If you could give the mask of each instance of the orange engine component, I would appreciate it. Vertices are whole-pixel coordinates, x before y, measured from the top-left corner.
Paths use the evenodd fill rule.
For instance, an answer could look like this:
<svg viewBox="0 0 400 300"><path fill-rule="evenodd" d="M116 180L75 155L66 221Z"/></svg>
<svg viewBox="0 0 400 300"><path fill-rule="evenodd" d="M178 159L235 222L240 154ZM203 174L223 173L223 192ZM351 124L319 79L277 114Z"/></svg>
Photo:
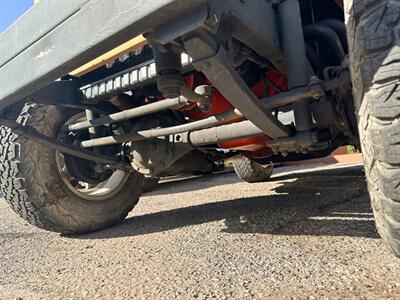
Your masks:
<svg viewBox="0 0 400 300"><path fill-rule="evenodd" d="M265 136L246 138L227 141L219 143L219 147L223 149L229 149L241 151L244 154L249 157L264 157L272 154L272 150L266 146L266 142L272 138ZM210 109L207 111L202 111L195 105L189 108L184 111L185 116L192 120L197 120L221 113L233 108L232 104L218 91L214 90L212 94ZM277 94L283 90L287 90L287 81L285 76L279 73L270 71L266 73L267 80L273 83L273 85L266 85L264 81L259 82L251 88L253 92L259 99L265 97L265 95L271 96ZM201 73L196 73L187 77L186 80L187 84L194 89L196 86L210 83ZM231 123L243 120L246 118L240 117L228 123Z"/></svg>

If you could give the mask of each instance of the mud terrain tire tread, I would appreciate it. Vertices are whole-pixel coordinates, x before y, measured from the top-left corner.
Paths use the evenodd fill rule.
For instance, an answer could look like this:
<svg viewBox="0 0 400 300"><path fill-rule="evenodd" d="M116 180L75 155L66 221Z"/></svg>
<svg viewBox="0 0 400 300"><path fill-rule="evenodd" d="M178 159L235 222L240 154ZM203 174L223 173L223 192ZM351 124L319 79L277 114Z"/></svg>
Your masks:
<svg viewBox="0 0 400 300"><path fill-rule="evenodd" d="M400 100L400 39L399 35L400 21L400 0L346 0L350 9L347 24L348 35L351 57L350 57L356 108L362 149L364 156L365 169L372 206L378 231L381 236L392 249L396 255L400 257Z"/></svg>
<svg viewBox="0 0 400 300"><path fill-rule="evenodd" d="M272 165L264 166L246 157L242 157L240 160L234 163L234 169L239 178L244 181L249 183L266 181L271 177L273 169Z"/></svg>
<svg viewBox="0 0 400 300"><path fill-rule="evenodd" d="M124 219L138 201L141 190L142 176L134 173L128 179L121 191L112 198L98 202L82 199L67 190L56 167L55 158L55 151L16 134L11 129L0 125L0 190L6 200L15 212L31 224L46 230L64 233L81 233L93 231L107 227L117 223ZM17 121L23 125L31 125L44 134L55 137L60 125L67 120L66 109L60 109L53 106L46 106L30 104L25 106ZM115 206L110 202L115 201ZM120 197L119 201L116 197Z"/></svg>

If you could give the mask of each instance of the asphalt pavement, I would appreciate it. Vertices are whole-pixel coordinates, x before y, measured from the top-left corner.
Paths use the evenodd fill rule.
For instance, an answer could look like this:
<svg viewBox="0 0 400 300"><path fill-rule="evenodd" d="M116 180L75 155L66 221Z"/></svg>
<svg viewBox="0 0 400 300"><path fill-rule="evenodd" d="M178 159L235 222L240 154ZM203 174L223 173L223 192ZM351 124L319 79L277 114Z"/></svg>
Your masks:
<svg viewBox="0 0 400 300"><path fill-rule="evenodd" d="M269 182L248 184L239 181L234 173L222 174L163 182L152 192L146 194L124 222L111 228L85 235L62 235L41 230L29 225L21 219L0 198L0 299L229 299L400 299L400 260L393 256L376 232L361 165L335 165L278 168Z"/></svg>

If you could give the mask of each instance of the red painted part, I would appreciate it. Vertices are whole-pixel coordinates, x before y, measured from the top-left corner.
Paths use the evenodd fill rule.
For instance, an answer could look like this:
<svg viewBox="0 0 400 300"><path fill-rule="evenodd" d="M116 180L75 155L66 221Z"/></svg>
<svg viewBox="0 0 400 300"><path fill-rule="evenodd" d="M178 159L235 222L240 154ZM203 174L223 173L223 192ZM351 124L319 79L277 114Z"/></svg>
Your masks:
<svg viewBox="0 0 400 300"><path fill-rule="evenodd" d="M203 111L199 109L196 105L190 110L186 110L185 112L185 116L192 120L199 120L214 115L224 112L233 108L233 106L216 90L214 90L212 94L211 101L210 109L207 111Z"/></svg>
<svg viewBox="0 0 400 300"><path fill-rule="evenodd" d="M278 94L283 91L287 91L288 90L288 86L287 79L283 74L272 71L270 71L266 73L266 78L276 86L275 88L273 85L268 85L268 95L271 96Z"/></svg>
<svg viewBox="0 0 400 300"><path fill-rule="evenodd" d="M198 120L206 118L210 116L218 114L226 111L233 108L229 101L227 101L215 88L212 94L210 109L207 111L203 111L197 108L197 105L192 106L185 110L185 116L192 120ZM191 75L186 78L186 82L193 90L197 86L211 84L201 73L196 73Z"/></svg>
<svg viewBox="0 0 400 300"><path fill-rule="evenodd" d="M266 142L272 139L265 135L263 136L253 137L234 140L219 143L219 147L225 149L238 150L243 152L249 157L263 157L268 156L273 154L272 150L268 147L266 147Z"/></svg>
<svg viewBox="0 0 400 300"><path fill-rule="evenodd" d="M186 117L192 120L198 120L206 118L226 111L233 108L233 106L218 90L214 89L211 98L211 102L210 109L205 112L198 109L196 105L188 108L184 111ZM201 75L193 74L186 78L186 83L193 89L197 86L204 84L210 84L210 82ZM261 81L251 88L253 92L258 98L262 98L264 93L264 83ZM244 118L240 117L231 122L239 121L244 120ZM270 90L267 92L271 92Z"/></svg>
<svg viewBox="0 0 400 300"><path fill-rule="evenodd" d="M229 149L241 151L248 157L263 157L271 155L272 153L271 149L266 146L266 142L272 138L265 136L256 137L233 140L219 143L219 147L225 149ZM218 91L214 90L212 94L210 109L205 112L198 109L196 105L190 107L184 110L185 116L192 120L197 120L221 113L233 108L229 101ZM271 71L266 73L267 80L271 82L277 87L275 87L269 83L266 87L265 82L261 81L251 88L253 92L258 98L262 98L267 95L271 96L279 93L282 91L287 90L287 81L285 75ZM204 84L211 84L201 73L196 73L186 77L186 82L193 90L196 86ZM231 123L243 120L246 118L240 117L236 119L226 123Z"/></svg>

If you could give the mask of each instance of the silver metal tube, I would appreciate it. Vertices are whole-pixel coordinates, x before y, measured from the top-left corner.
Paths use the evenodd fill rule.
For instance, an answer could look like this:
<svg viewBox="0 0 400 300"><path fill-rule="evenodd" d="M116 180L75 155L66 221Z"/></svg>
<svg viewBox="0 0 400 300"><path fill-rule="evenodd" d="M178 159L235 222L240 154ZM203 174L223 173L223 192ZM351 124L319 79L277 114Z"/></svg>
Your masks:
<svg viewBox="0 0 400 300"><path fill-rule="evenodd" d="M296 103L305 99L314 98L318 98L322 97L325 93L324 86L320 84L315 85L295 88L287 92L282 93L272 96L264 98L260 100L262 107L267 110L270 110L285 106L287 105Z"/></svg>
<svg viewBox="0 0 400 300"><path fill-rule="evenodd" d="M91 128L112 123L117 122L123 121L157 112L167 109L178 107L188 104L188 100L183 97L178 97L173 99L167 99L152 103L148 104L138 107L101 117L69 125L69 130L73 131Z"/></svg>
<svg viewBox="0 0 400 300"><path fill-rule="evenodd" d="M93 122L91 121L95 119L99 116L96 113L89 109L87 109L85 110L86 116L86 118L88 122ZM90 127L88 128L90 139L94 139L97 138L97 132L96 127ZM96 153L101 153L99 150L101 149L94 149L92 150Z"/></svg>
<svg viewBox="0 0 400 300"><path fill-rule="evenodd" d="M306 86L309 84L308 63L306 52L302 23L301 18L299 0L287 0L280 3L278 7L278 13L280 21L280 25L282 29L281 34L282 46L284 54L287 71L288 84L290 89L302 86ZM309 99L294 103L294 109L296 128L299 131L305 131L310 130L313 126L310 103Z"/></svg>
<svg viewBox="0 0 400 300"><path fill-rule="evenodd" d="M191 131L217 124L222 121L226 120L226 116L221 116L217 115L205 119L181 125L166 128L145 130L137 133L118 136L112 136L95 139L91 139L90 141L82 141L81 146L85 148L92 147L96 147L111 144L122 143L122 142L143 140L160 136L165 136L180 133L186 131ZM322 96L324 93L324 88L320 85L300 87L287 92L270 97L265 98L260 100L261 104L264 109L270 110L293 103L294 102L313 97ZM242 116L236 109L235 117ZM229 115L233 112L229 111L224 114ZM85 125L87 125L88 121L84 121ZM78 125L81 123L77 123L73 125ZM172 99L162 100L167 101Z"/></svg>
<svg viewBox="0 0 400 300"><path fill-rule="evenodd" d="M237 110L235 109L217 115L208 117L208 118L193 122L166 128L145 130L134 133L121 135L117 135L100 138L84 141L80 144L82 148L88 148L121 143L133 141L139 141L158 137L171 135L189 131L197 130L203 128L215 125L224 121L229 121L241 116L243 115Z"/></svg>
<svg viewBox="0 0 400 300"><path fill-rule="evenodd" d="M89 122L89 123L96 118L96 116L94 112L88 109L85 110L87 122ZM89 135L90 133L90 138L96 138L96 128L91 126L89 128L88 126Z"/></svg>
<svg viewBox="0 0 400 300"><path fill-rule="evenodd" d="M205 129L189 132L189 142L194 146L202 146L214 144L225 141L244 138L262 135L265 135L265 133L250 121L246 120L246 121L239 122Z"/></svg>

